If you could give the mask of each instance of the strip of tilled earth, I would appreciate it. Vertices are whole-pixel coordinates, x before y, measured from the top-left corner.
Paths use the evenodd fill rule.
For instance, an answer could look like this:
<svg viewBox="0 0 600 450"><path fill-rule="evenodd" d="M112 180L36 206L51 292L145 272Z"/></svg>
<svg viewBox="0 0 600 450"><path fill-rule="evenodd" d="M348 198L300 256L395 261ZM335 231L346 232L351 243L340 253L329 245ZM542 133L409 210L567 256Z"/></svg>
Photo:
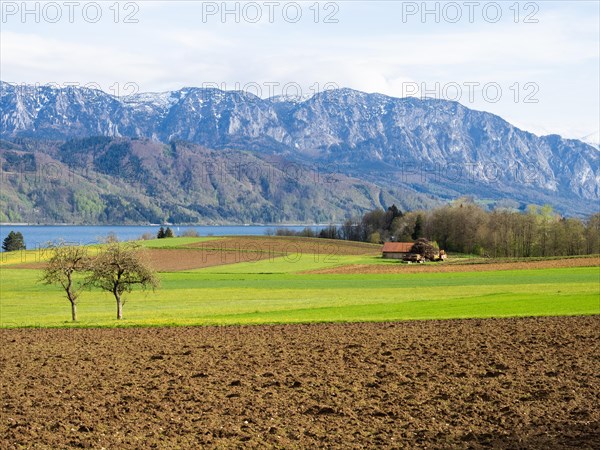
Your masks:
<svg viewBox="0 0 600 450"><path fill-rule="evenodd" d="M241 237L225 237L217 240L192 244L187 247L199 248L213 251L222 249L229 250L251 252L262 252L288 255L289 254L316 254L333 257L339 255L380 255L383 246L359 242L336 240L294 237L239 236Z"/></svg>
<svg viewBox="0 0 600 450"><path fill-rule="evenodd" d="M416 448L596 448L600 438L600 358L600 316L590 317L516 319L239 327L48 330L2 330L1 374L2 398L0 448L197 448L201 446L289 448L351 447Z"/></svg>
<svg viewBox="0 0 600 450"><path fill-rule="evenodd" d="M471 264L466 263L462 264L434 263L436 264L404 264L400 262L394 262L387 265L378 265L356 264L304 272L304 273L327 274L384 274L407 273L444 272L474 272L508 270L542 269L557 268L586 267L600 267L600 258L591 258L575 258L535 261L523 261L502 263L498 262Z"/></svg>

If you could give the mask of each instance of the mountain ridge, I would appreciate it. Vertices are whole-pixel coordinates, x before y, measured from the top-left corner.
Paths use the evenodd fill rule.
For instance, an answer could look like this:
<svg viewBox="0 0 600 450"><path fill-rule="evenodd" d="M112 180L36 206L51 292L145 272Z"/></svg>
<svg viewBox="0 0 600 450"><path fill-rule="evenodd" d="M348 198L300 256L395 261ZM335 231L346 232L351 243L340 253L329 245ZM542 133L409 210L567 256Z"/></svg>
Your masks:
<svg viewBox="0 0 600 450"><path fill-rule="evenodd" d="M545 135L540 135L513 125L498 115L487 111L469 108L457 101L426 97L421 98L411 97L396 97L376 92L368 93L347 87L323 91L304 96L299 99L295 97L288 97L281 95L264 98L259 97L252 93L241 90L223 90L213 87L207 88L188 86L173 91L141 92L121 97L106 92L102 90L85 87L73 87L69 86L61 88L50 85L33 85L12 83L0 80L0 90L5 91L21 89L32 90L41 90L62 91L75 90L86 91L108 97L123 105L146 104L151 103L165 107L174 105L177 101L155 101L156 99L177 94L188 94L192 92L201 92L207 95L214 91L218 96L241 95L256 102L281 103L288 103L295 104L308 102L319 96L328 96L332 93L348 93L375 98L382 98L392 100L424 102L437 102L457 105L472 112L487 114L503 121L519 131L540 138L558 136L565 140L573 140L594 147L593 143L588 142L581 139L565 138L556 133L552 133ZM0 131L5 138L8 128L4 122Z"/></svg>
<svg viewBox="0 0 600 450"><path fill-rule="evenodd" d="M160 93L141 93L121 99L93 89L22 86L2 82L0 126L0 137L9 140L22 138L66 140L99 136L150 140L167 144L172 141L185 141L212 149L248 151L261 155L281 155L293 161L325 165L335 165L338 172L384 186L390 185L397 189L410 188L444 201L455 195L472 195L482 199L514 198L522 204L550 200L558 209L571 214L586 214L595 211L600 197L600 150L576 139L565 139L557 135L539 136L515 127L500 117L484 111L471 110L460 103L438 99L396 98L381 94L370 94L346 88L317 93L306 99L260 98L248 92L189 87ZM386 174L399 172L402 179L391 179Z"/></svg>

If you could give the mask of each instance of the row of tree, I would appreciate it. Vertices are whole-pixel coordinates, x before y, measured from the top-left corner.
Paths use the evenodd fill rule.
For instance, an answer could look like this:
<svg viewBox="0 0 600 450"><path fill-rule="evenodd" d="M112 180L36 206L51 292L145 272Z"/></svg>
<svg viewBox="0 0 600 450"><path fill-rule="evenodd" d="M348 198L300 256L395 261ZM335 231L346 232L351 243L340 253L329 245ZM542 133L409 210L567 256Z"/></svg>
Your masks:
<svg viewBox="0 0 600 450"><path fill-rule="evenodd" d="M280 228L266 233L273 234L277 236L291 236L310 237L379 243L389 240L390 233L396 219L403 217L403 214L394 204L385 211L381 209L377 209L367 213L361 218L347 219L342 226L331 225L317 231L312 228L307 227L300 231L297 231L286 228Z"/></svg>
<svg viewBox="0 0 600 450"><path fill-rule="evenodd" d="M600 212L585 219L563 217L548 206L529 206L526 211L517 211L503 208L488 211L469 199L463 198L443 207L427 211L414 211L402 213L394 204L386 210L378 209L369 212L360 218L348 219L340 226L329 226L318 232L308 228L298 232L283 229L274 231L278 235L294 235L379 243L390 241L406 242L426 238L447 251L495 257L534 257L579 255L600 253Z"/></svg>
<svg viewBox="0 0 600 450"><path fill-rule="evenodd" d="M426 237L438 243L439 247L449 251L493 257L532 257L569 256L600 253L600 213L595 214L585 220L563 217L552 210L550 206L529 206L525 212L503 209L487 211L471 201L463 199L446 206L426 212L411 212L396 221L391 231L394 240L404 240L410 238Z"/></svg>
<svg viewBox="0 0 600 450"><path fill-rule="evenodd" d="M90 256L90 248L83 246L73 246L62 242L50 246L51 256L44 270L40 282L62 286L71 305L71 313L73 321L77 320L77 306L80 295L84 290L96 287L112 294L116 300L118 321L123 317L124 294L132 291L136 285L143 289L150 288L154 289L158 287L159 281L155 273L143 259L138 244L128 242L124 243L113 240L102 247L96 255Z"/></svg>

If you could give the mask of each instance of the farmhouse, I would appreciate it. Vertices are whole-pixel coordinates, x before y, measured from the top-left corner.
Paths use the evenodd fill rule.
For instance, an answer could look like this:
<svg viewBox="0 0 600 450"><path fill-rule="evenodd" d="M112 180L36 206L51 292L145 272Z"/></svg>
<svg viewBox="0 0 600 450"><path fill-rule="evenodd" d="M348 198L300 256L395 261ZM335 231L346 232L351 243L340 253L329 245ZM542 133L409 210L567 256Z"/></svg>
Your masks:
<svg viewBox="0 0 600 450"><path fill-rule="evenodd" d="M383 248L383 258L390 259L403 259L407 255L408 255L413 245L413 242L385 242Z"/></svg>

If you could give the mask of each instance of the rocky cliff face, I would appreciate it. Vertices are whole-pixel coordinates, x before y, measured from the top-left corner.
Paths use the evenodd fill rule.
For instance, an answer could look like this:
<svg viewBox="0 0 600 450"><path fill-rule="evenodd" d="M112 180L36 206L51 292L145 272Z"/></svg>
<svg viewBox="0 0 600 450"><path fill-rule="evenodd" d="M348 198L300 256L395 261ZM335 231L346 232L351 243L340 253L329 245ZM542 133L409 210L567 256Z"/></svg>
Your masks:
<svg viewBox="0 0 600 450"><path fill-rule="evenodd" d="M438 197L466 194L494 198L511 197L523 202L554 201L561 208L579 213L595 210L600 196L600 151L582 141L562 139L558 136L537 136L514 127L499 117L488 113L471 110L455 102L427 99L402 99L344 89L327 91L301 101L292 101L279 98L261 99L249 93L193 88L155 94L140 94L120 99L99 91L82 88L65 88L18 86L2 83L1 95L0 137L7 139L26 137L49 139L65 139L98 136L145 138L160 142L187 141L215 149L236 149L284 155L288 158L325 164L335 163L340 170L381 184L410 185Z"/></svg>

